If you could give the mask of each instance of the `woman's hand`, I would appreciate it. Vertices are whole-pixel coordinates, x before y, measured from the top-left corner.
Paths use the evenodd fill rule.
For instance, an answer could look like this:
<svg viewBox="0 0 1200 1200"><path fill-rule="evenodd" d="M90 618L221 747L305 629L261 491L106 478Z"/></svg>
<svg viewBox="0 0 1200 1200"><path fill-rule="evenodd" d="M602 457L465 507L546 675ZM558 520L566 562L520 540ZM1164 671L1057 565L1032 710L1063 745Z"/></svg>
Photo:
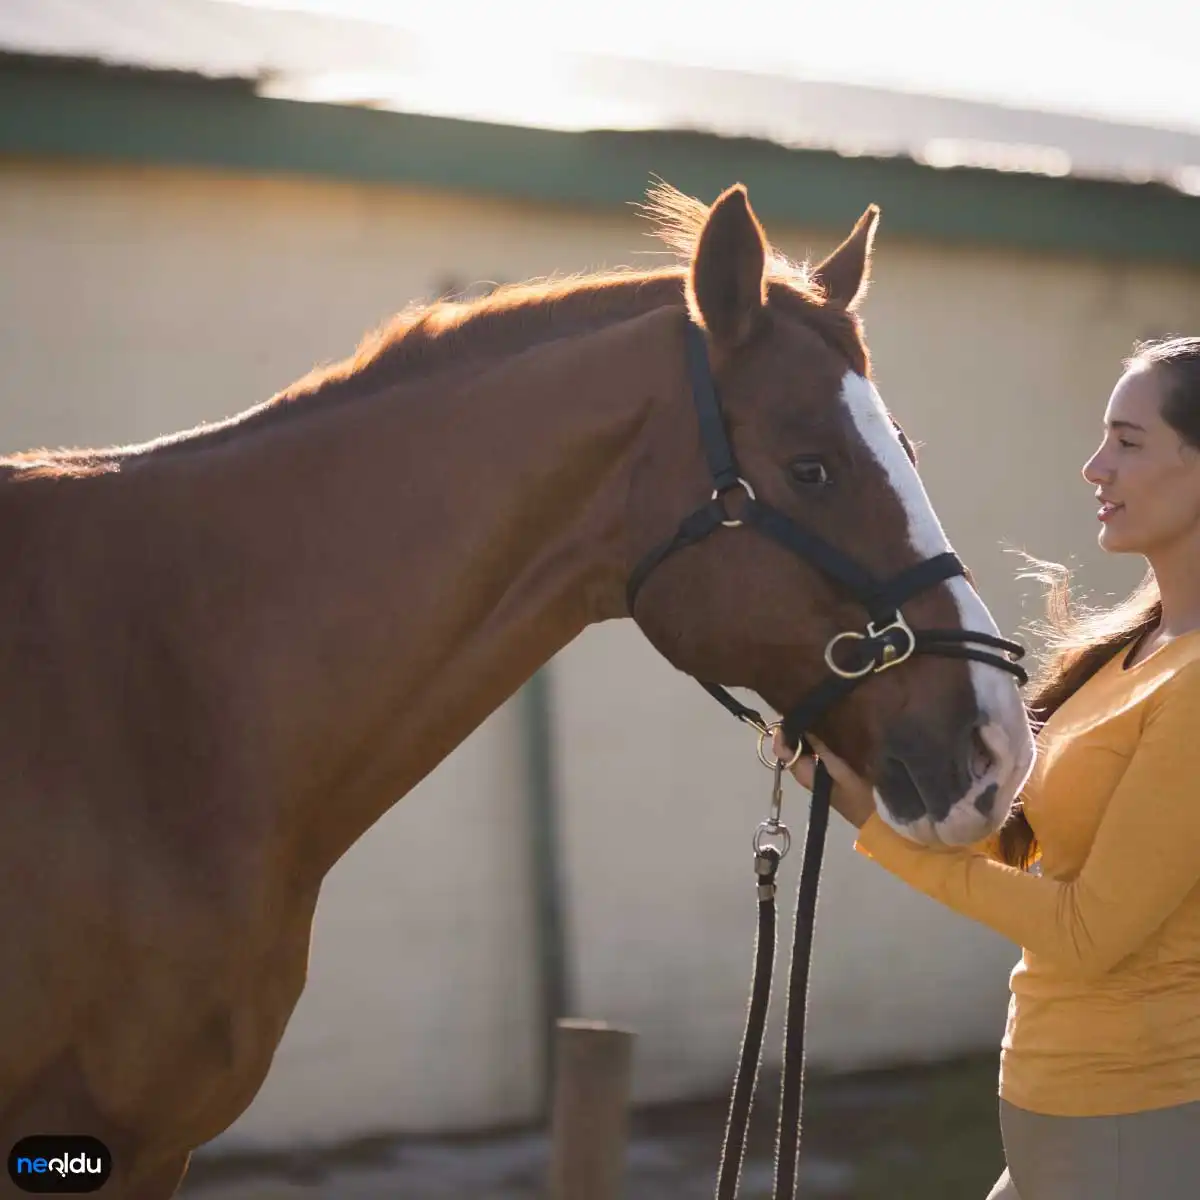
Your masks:
<svg viewBox="0 0 1200 1200"><path fill-rule="evenodd" d="M809 740L828 771L834 784L830 802L832 807L856 828L860 828L876 810L873 786L856 773L853 769L810 734ZM815 776L815 761L812 756L805 755L798 758L790 770L794 778L807 790L812 790ZM790 759L791 752L783 741L782 730L775 730L773 750L777 758Z"/></svg>

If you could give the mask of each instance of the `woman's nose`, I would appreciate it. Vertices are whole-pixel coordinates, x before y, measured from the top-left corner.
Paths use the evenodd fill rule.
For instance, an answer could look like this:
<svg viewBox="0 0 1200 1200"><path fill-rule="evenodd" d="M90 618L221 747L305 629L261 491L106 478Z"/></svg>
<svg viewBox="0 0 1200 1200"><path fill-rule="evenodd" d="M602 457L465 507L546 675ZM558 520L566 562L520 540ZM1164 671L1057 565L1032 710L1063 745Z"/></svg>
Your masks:
<svg viewBox="0 0 1200 1200"><path fill-rule="evenodd" d="M1101 451L1097 451L1084 465L1082 469L1082 475L1089 484L1097 486L1111 479L1111 473Z"/></svg>

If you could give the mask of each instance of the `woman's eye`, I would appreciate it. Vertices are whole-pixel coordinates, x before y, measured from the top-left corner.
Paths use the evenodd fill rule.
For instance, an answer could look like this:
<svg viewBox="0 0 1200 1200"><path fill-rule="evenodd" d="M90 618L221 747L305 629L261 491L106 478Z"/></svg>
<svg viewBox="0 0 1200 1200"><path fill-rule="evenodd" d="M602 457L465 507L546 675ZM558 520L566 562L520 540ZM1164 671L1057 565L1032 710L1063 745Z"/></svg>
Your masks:
<svg viewBox="0 0 1200 1200"><path fill-rule="evenodd" d="M1137 444L1129 441L1125 439L1118 439L1120 445L1124 448L1137 448Z"/></svg>
<svg viewBox="0 0 1200 1200"><path fill-rule="evenodd" d="M810 486L819 486L829 483L828 473L824 464L821 460L814 458L804 458L793 461L789 467L789 472L793 481L799 484Z"/></svg>

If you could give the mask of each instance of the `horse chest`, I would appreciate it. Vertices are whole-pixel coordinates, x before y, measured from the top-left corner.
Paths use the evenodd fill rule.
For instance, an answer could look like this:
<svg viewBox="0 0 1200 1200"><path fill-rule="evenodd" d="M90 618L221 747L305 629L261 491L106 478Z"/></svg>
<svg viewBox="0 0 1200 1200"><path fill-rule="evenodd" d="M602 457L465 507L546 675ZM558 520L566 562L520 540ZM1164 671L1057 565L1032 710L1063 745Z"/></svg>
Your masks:
<svg viewBox="0 0 1200 1200"><path fill-rule="evenodd" d="M261 1086L305 981L311 914L299 913L281 925L263 922L211 942L193 938L193 951L166 958L146 956L143 968L127 978L123 994L110 1005L104 1032L80 1050L94 1091L112 1117L150 1142L198 1144L219 1134L241 1115Z"/></svg>

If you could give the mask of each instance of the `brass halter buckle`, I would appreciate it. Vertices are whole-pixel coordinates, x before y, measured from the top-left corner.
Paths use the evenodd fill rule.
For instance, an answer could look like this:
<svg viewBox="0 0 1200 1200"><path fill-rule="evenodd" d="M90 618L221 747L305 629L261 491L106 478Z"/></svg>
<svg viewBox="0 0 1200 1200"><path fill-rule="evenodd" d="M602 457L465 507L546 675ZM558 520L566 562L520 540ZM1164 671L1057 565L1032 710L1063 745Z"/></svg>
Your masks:
<svg viewBox="0 0 1200 1200"><path fill-rule="evenodd" d="M901 614L897 612L895 621L879 629L872 623L868 624L866 634L849 630L836 635L827 646L824 653L825 663L836 675L848 679L858 679L872 672L878 673L903 663L914 653L916 642L915 636ZM877 660L873 658L859 670L850 670L838 665L834 658L835 647L844 640L859 641L876 641L895 631L903 632L907 644L901 650L891 641L885 642Z"/></svg>

